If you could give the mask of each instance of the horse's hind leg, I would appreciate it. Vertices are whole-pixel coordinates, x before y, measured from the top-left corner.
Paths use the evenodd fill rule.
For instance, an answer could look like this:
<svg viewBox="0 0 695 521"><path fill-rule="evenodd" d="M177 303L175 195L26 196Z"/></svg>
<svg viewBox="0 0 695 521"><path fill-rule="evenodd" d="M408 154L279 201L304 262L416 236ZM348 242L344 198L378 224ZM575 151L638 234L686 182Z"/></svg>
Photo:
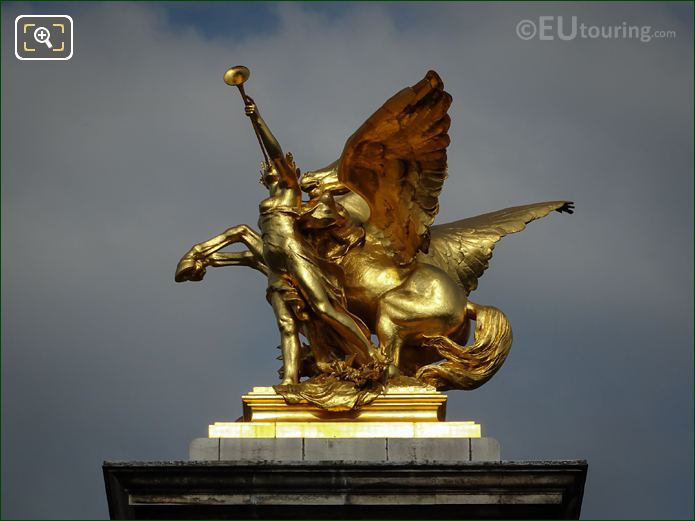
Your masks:
<svg viewBox="0 0 695 521"><path fill-rule="evenodd" d="M447 274L432 266L422 265L411 273L401 286L385 293L382 297L377 312L377 333L382 351L394 367L389 371L397 374L400 361L400 352L405 343L421 343L424 338L434 336L447 336L459 330L465 321L466 307L466 297L464 292L450 280Z"/></svg>
<svg viewBox="0 0 695 521"><path fill-rule="evenodd" d="M384 295L380 301L377 313L376 330L380 350L389 363L388 376L393 377L399 375L399 369L401 349L408 335L412 333L412 327L406 326L409 316L413 316L412 301L403 291L393 290Z"/></svg>
<svg viewBox="0 0 695 521"><path fill-rule="evenodd" d="M379 348L382 354L386 359L389 365L388 370L388 376L393 377L399 374L398 368L400 360L400 354L403 343L401 335L401 327L392 321L387 312L380 312L377 322L377 336L379 340Z"/></svg>

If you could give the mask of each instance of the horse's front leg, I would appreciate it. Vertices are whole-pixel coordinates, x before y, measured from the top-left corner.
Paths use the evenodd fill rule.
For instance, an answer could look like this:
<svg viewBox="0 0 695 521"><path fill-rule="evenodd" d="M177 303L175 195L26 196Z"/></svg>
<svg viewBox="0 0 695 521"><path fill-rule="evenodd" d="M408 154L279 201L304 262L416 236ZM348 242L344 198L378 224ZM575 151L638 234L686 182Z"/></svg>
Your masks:
<svg viewBox="0 0 695 521"><path fill-rule="evenodd" d="M262 257L262 239L258 234L247 225L243 224L229 228L222 233L206 241L194 245L188 253L196 253L206 257L233 243L241 242L245 244L253 254Z"/></svg>
<svg viewBox="0 0 695 521"><path fill-rule="evenodd" d="M262 272L267 276L269 273L269 269L262 259L250 251L242 251L240 252L234 252L216 253L212 254L207 257L207 264L214 267L235 266L247 266Z"/></svg>
<svg viewBox="0 0 695 521"><path fill-rule="evenodd" d="M205 267L210 264L209 257L228 245L238 242L243 242L249 249L254 258L262 262L262 238L247 225L239 225L227 229L223 233L195 245L182 257L177 266L175 278L177 282L202 280L205 274ZM231 257L232 262L219 265L232 265L236 257ZM251 265L247 263L242 265Z"/></svg>

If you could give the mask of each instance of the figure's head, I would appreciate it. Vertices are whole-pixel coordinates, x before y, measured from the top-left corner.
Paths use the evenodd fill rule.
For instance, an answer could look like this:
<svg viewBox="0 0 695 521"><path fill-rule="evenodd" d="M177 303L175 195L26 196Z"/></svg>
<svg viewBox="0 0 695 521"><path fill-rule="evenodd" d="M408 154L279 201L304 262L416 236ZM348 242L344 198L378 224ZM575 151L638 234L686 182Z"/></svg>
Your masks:
<svg viewBox="0 0 695 521"><path fill-rule="evenodd" d="M261 165L261 172L260 183L269 189L275 186L278 182L280 177L276 167L271 161L267 162L262 160ZM297 167L292 154L288 152L285 156L286 163L290 170L293 171L298 179L300 176L300 171Z"/></svg>
<svg viewBox="0 0 695 521"><path fill-rule="evenodd" d="M278 172L276 168L271 162L266 162L261 162L260 178L259 182L269 189L276 184L279 180L279 176Z"/></svg>
<svg viewBox="0 0 695 521"><path fill-rule="evenodd" d="M305 172L301 179L300 184L302 190L311 196L321 190L321 187L331 183L338 183L338 177L337 170L339 159L329 165L321 169L315 171Z"/></svg>

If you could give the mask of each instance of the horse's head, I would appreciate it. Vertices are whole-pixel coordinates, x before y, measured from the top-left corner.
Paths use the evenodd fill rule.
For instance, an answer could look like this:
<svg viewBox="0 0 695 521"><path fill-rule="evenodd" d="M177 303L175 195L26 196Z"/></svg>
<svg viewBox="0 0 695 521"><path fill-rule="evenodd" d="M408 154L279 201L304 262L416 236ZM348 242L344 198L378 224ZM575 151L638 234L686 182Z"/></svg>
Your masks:
<svg viewBox="0 0 695 521"><path fill-rule="evenodd" d="M327 190L332 194L336 202L342 205L349 215L354 224L361 225L369 220L370 212L368 204L361 196L351 190L340 182L338 178L338 169L339 159L329 165L321 169L304 173L300 182L301 189L308 194L311 199L315 199Z"/></svg>
<svg viewBox="0 0 695 521"><path fill-rule="evenodd" d="M306 172L302 175L300 183L301 189L312 197L315 197L318 192L327 185L338 183L338 178L337 169L339 160L337 160L324 168L313 171Z"/></svg>

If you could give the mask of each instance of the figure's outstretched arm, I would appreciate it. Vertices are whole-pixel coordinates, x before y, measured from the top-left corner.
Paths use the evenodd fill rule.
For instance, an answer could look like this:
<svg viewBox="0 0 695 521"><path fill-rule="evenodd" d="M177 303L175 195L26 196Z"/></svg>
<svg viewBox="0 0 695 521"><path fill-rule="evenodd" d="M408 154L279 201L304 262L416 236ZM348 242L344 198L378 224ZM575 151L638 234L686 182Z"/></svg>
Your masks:
<svg viewBox="0 0 695 521"><path fill-rule="evenodd" d="M277 172L283 185L296 191L299 193L300 189L298 181L298 173L292 159L290 154L285 155L282 150L278 142L259 113L255 104L251 98L247 97L247 102L245 110L246 114L252 119L255 129L262 144L268 155L270 161Z"/></svg>
<svg viewBox="0 0 695 521"><path fill-rule="evenodd" d="M261 116L255 104L251 98L247 97L249 102L246 104L245 111L246 115L250 118L257 129L264 147L266 150L271 160L275 160L284 159L284 154L277 140L270 130L263 118Z"/></svg>

